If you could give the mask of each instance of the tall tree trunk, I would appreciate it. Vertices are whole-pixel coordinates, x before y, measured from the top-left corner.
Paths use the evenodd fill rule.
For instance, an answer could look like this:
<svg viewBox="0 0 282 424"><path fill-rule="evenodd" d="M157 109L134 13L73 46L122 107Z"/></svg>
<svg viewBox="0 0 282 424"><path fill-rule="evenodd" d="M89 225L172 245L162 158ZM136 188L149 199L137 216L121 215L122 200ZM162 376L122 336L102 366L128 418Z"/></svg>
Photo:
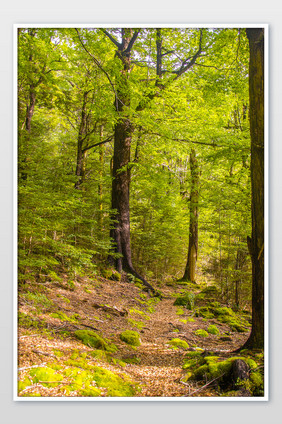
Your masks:
<svg viewBox="0 0 282 424"><path fill-rule="evenodd" d="M132 264L132 260L130 238L130 206L129 201L130 179L130 163L131 145L133 129L127 110L130 106L130 90L128 80L131 67L131 46L133 38L131 29L122 29L122 42L119 46L118 55L122 63L122 69L117 80L116 100L115 105L118 115L118 119L115 125L114 132L113 178L112 183L112 209L114 212L113 226L110 232L110 235L114 243L114 254L109 258L119 272L125 271L132 274L143 282L143 284L153 292L155 292L154 288L139 274L137 273Z"/></svg>
<svg viewBox="0 0 282 424"><path fill-rule="evenodd" d="M196 153L194 149L192 149L190 155L191 184L190 205L189 209L190 209L189 239L187 262L185 269L184 274L182 279L190 281L195 282L196 263L197 259L198 249L198 216L199 186L199 168L196 156Z"/></svg>
<svg viewBox="0 0 282 424"><path fill-rule="evenodd" d="M250 116L251 150L251 176L252 198L252 237L249 241L249 246L252 262L252 327L250 336L244 347L253 348L264 348L264 29L260 28L250 28L246 30L249 41L250 52L249 75Z"/></svg>
<svg viewBox="0 0 282 424"><path fill-rule="evenodd" d="M86 136L87 130L87 98L88 92L84 92L83 99L80 124L77 143L77 150L76 169L75 173L77 177L77 181L75 183L75 189L81 189L81 185L83 184L85 176L85 167L86 151L83 150L83 142Z"/></svg>

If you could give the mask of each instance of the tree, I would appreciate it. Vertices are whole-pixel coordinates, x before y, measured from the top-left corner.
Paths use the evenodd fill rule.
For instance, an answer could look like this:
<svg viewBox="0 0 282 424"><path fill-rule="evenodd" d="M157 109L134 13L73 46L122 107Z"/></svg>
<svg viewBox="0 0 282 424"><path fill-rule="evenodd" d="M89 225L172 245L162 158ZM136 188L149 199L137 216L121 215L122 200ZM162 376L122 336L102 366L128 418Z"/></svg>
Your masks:
<svg viewBox="0 0 282 424"><path fill-rule="evenodd" d="M131 168L130 159L132 136L134 128L130 115L132 105L130 91L129 79L132 68L132 57L133 47L139 35L140 31L126 28L122 28L121 33L121 43L112 34L105 30L103 30L106 35L117 48L116 55L119 59L122 67L116 79L116 92L115 105L118 116L114 131L113 181L112 186L112 209L115 211L113 227L111 231L111 236L115 245L115 257L112 256L112 261L119 272L124 270L134 275L142 281L144 285L153 290L152 286L133 268L130 240L130 216L129 207L130 185L130 178ZM200 29L200 37L196 52L182 60L176 53L178 66L168 71L163 69L163 57L176 52L174 50L163 53L163 42L161 29L156 29L156 74L154 77L154 87L148 90L141 98L138 104L135 108L136 113L144 110L153 99L191 68L192 68L202 51L202 43L203 31ZM165 73L171 74L166 81L162 80Z"/></svg>
<svg viewBox="0 0 282 424"><path fill-rule="evenodd" d="M252 197L252 236L248 240L248 244L252 262L252 328L250 336L244 347L253 348L263 348L264 344L264 28L248 28L246 32L249 42L250 52L249 75L250 115L251 151L251 175Z"/></svg>
<svg viewBox="0 0 282 424"><path fill-rule="evenodd" d="M182 279L186 281L187 280L195 283L195 277L196 265L198 250L198 213L199 191L199 167L197 161L196 153L195 149L192 149L190 155L191 184L191 189L189 201L190 203L189 207L190 213L189 236L188 255L185 270Z"/></svg>

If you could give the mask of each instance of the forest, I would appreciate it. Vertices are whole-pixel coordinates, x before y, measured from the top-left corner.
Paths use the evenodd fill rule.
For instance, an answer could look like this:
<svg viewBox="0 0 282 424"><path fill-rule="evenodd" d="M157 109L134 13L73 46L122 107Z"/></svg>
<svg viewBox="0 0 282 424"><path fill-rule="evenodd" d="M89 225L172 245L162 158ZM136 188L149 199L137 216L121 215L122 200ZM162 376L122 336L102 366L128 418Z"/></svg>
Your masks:
<svg viewBox="0 0 282 424"><path fill-rule="evenodd" d="M29 27L17 27L17 79L18 277L18 299L17 394L19 398L88 397L154 398L203 397L264 397L264 28L212 27L121 27Z"/></svg>

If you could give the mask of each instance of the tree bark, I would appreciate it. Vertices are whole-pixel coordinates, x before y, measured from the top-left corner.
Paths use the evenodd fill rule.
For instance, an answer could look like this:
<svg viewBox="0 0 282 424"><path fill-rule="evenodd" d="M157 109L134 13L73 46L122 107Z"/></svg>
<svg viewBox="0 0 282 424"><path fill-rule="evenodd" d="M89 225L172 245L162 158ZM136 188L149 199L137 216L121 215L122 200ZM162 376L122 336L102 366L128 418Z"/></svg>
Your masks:
<svg viewBox="0 0 282 424"><path fill-rule="evenodd" d="M250 52L249 73L250 116L251 150L251 176L252 198L252 236L248 243L252 261L252 327L250 336L244 347L256 349L264 347L264 29L260 28L250 28L246 30L249 41Z"/></svg>
<svg viewBox="0 0 282 424"><path fill-rule="evenodd" d="M80 123L77 144L77 152L76 169L75 173L77 177L77 181L75 183L75 189L81 189L81 185L83 184L85 176L85 167L86 151L83 150L83 142L86 136L87 132L87 124L88 126L87 117L87 100L88 92L84 92L83 97L83 101L82 106Z"/></svg>
<svg viewBox="0 0 282 424"><path fill-rule="evenodd" d="M197 259L198 249L198 212L199 190L199 168L196 156L196 153L194 149L192 149L190 155L191 184L190 204L189 208L190 212L189 237L188 253L186 265L183 277L182 279L190 281L195 282L196 263Z"/></svg>
<svg viewBox="0 0 282 424"><path fill-rule="evenodd" d="M131 68L131 51L134 41L137 37L137 31L132 35L132 29L122 29L122 43L118 44L118 50L117 54L121 61L122 67L117 83L115 106L118 114L118 119L115 125L114 132L113 176L112 185L112 196L113 224L110 234L114 244L114 249L109 258L110 262L113 263L118 272L126 271L141 280L146 287L154 293L154 289L133 267L132 260L130 238L130 210L129 197L131 172L130 171L130 160L133 126L128 115L128 109L130 106L130 89L128 81Z"/></svg>

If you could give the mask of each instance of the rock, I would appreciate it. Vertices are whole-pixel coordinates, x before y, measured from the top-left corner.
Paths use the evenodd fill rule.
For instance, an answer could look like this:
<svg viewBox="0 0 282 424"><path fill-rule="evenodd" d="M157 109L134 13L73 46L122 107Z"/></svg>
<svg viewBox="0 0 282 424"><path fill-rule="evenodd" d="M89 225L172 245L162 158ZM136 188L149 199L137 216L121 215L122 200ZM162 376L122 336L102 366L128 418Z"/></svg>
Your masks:
<svg viewBox="0 0 282 424"><path fill-rule="evenodd" d="M249 371L250 369L247 363L241 359L237 359L233 362L232 367L232 376L235 386L239 385L236 383L239 381L245 380L248 380L249 376Z"/></svg>

